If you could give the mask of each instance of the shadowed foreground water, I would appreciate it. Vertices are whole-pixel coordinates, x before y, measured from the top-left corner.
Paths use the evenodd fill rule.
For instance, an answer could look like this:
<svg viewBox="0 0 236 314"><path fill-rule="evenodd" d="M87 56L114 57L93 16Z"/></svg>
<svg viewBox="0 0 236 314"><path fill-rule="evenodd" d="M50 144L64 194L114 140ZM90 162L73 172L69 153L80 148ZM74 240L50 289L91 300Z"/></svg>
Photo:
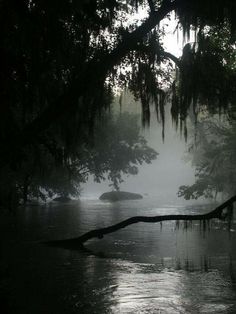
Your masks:
<svg viewBox="0 0 236 314"><path fill-rule="evenodd" d="M59 204L19 208L15 214L1 219L1 271L0 292L2 313L83 313L187 313L236 313L236 226L234 221L229 230L226 223L215 223L204 231L197 221L191 226L180 224L179 229L173 221L161 224L136 224L107 236L102 240L92 240L86 245L94 254L77 251L71 251L58 248L50 248L40 244L39 241L58 239L77 236L88 230L109 225L135 215L148 215L207 212L209 208L203 206L193 207L178 207L162 204L146 199L139 201L118 202L113 204L92 200L85 200L63 205Z"/></svg>

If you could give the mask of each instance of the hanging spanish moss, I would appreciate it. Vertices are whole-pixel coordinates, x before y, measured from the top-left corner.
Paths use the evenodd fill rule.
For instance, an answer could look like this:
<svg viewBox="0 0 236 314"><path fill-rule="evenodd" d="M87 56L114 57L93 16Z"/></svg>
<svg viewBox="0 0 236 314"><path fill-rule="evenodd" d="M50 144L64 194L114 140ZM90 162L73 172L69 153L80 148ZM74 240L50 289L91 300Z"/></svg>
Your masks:
<svg viewBox="0 0 236 314"><path fill-rule="evenodd" d="M14 188L17 184L16 174L18 169L24 168L22 162L30 159L26 152L31 151L37 160L37 150L41 150L53 160L61 159L57 155L73 155L73 148L77 145L82 145L92 139L95 124L110 107L115 89L130 89L134 96L141 101L143 126L150 126L150 105L155 105L157 116L163 126L162 135L164 139L165 117L165 103L172 94L172 107L171 112L174 122L187 139L187 130L186 119L191 106L196 115L202 111L213 113L232 112L235 107L236 79L234 45L235 41L236 9L235 1L229 0L206 1L182 0L161 0L97 1L93 0L75 1L63 0L59 5L57 1L9 1L5 0L1 3L0 22L0 32L3 38L1 48L1 70L0 79L2 90L0 117L0 135L2 146L2 151L0 159L1 169L0 173L3 178L8 170L13 181L6 185ZM179 58L164 50L165 27L161 29L161 21L173 12L187 39L192 29L196 32L197 43L187 43L183 50L183 55ZM131 17L145 7L147 14L136 23ZM177 68L175 72L173 62Z"/></svg>

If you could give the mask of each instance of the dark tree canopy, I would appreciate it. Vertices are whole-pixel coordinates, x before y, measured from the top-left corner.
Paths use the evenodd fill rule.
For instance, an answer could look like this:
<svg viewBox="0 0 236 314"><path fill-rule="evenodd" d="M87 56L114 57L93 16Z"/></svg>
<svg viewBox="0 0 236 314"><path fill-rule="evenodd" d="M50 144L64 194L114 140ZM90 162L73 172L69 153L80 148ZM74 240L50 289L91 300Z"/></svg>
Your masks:
<svg viewBox="0 0 236 314"><path fill-rule="evenodd" d="M2 0L0 4L1 66L0 83L1 81L0 136L2 147L0 161L0 178L4 178L3 194L9 196L16 187L18 170L23 167L31 153L35 156L49 155L54 165L61 160L62 153L73 154L74 148L84 143L93 136L94 125L111 103L115 87L128 88L136 98L141 100L144 124L149 122L150 116L149 105L154 103L164 125L164 103L169 96L172 100L172 117L182 128L189 108L193 104L196 113L202 105L211 110L227 110L235 105L235 60L230 56L232 64L226 63L221 52L227 49L221 45L220 36L226 31L230 49L234 50L236 23L236 4L234 0L148 0L131 0L127 1L115 0L64 0L60 1L30 0ZM161 25L161 21L173 13L187 38L192 28L196 33L197 44L188 43L183 50L183 56L178 58L163 49L163 38L165 31ZM147 11L147 16L136 23L132 17L141 8Z"/></svg>
<svg viewBox="0 0 236 314"><path fill-rule="evenodd" d="M145 119L148 120L148 106L151 100L161 104L163 97L163 81L171 79L160 69L160 65L170 59L180 66L183 82L189 67L194 66L191 62L204 62L204 66L210 66L207 60L197 60L203 58L210 58L214 65L221 61L214 52L216 47L208 47L204 41L204 28L207 24L211 27L219 26L219 32L223 23L228 23L232 41L234 37L236 6L235 1L196 1L192 0L132 1L97 1L93 0L85 1L32 1L26 0L16 1L1 1L1 32L3 37L1 83L5 97L4 121L13 124L12 129L17 129L30 131L36 134L49 128L60 119L76 116L78 122L90 120L96 112L109 105L112 88L114 84L129 87L142 101ZM162 40L163 31L159 27L160 22L171 12L175 12L177 18L182 26L184 33L188 35L192 26L202 36L197 51L193 49L190 56L190 48L186 47L180 60L164 51ZM134 23L129 23L130 15L141 7L146 7L150 15L138 26ZM119 66L127 66L131 66L131 70L124 75ZM197 64L197 69L201 74L202 79L206 81L201 65ZM186 107L191 95L186 96L182 101ZM195 93L199 93L197 83ZM195 59L186 61L186 57ZM161 82L157 80L158 76L162 78ZM182 112L187 109L183 107Z"/></svg>

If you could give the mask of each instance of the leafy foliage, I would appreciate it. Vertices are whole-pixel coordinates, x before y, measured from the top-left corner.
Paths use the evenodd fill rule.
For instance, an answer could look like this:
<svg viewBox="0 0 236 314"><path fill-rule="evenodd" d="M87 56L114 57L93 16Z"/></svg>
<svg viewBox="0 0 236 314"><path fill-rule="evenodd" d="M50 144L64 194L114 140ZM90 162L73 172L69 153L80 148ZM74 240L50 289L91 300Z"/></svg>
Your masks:
<svg viewBox="0 0 236 314"><path fill-rule="evenodd" d="M206 28L198 32L197 38L197 42L193 44L189 43L185 45L181 59L181 66L178 75L178 79L173 86L172 111L172 115L177 124L179 117L182 124L186 119L188 110L192 105L195 115L203 110L207 110L210 114L226 112L231 106L235 106L235 98L236 60L235 46L232 43L229 28L229 24L224 24L216 27Z"/></svg>
<svg viewBox="0 0 236 314"><path fill-rule="evenodd" d="M95 142L91 160L92 168L90 168L90 172L94 174L96 181L100 182L101 179L104 179L103 173L107 173L108 178L112 183L113 188L118 191L119 185L123 180L123 175L136 175L138 172L138 166L144 163L150 164L157 156L157 152L148 146L147 142L144 137L140 135L140 129L138 125L136 116L126 113L118 116L113 120L109 119L105 124L105 127L98 126L98 130L96 131ZM92 171L92 169L96 169L96 171Z"/></svg>
<svg viewBox="0 0 236 314"><path fill-rule="evenodd" d="M24 152L24 160L21 164L21 167L17 169L13 175L17 185L16 191L18 198L26 202L28 198L36 197L44 200L56 194L66 197L69 195L74 196L78 196L80 192L80 185L87 181L89 174L93 175L96 182L100 182L108 178L111 182L113 187L118 191L119 185L123 180L123 175L134 175L138 173L138 165L145 163L151 163L157 156L157 152L148 146L146 140L140 134L140 129L136 116L126 113L115 116L106 114L100 119L103 119L94 126L94 135L92 140L88 139L85 143L73 147L73 152L62 146L56 146L53 151L46 150L44 146L36 146Z"/></svg>
<svg viewBox="0 0 236 314"><path fill-rule="evenodd" d="M235 120L229 124L208 119L198 123L197 131L197 137L190 150L193 160L193 164L196 168L196 182L190 186L181 186L177 195L182 196L186 199L196 199L200 197L212 198L217 196L218 193L222 193L230 196L236 193L236 162L235 158L236 150L236 125Z"/></svg>
<svg viewBox="0 0 236 314"><path fill-rule="evenodd" d="M1 91L0 124L1 155L0 160L0 180L6 182L7 188L1 187L1 199L7 199L23 184L27 190L27 173L34 169L35 177L40 178L40 184L35 181L36 191L39 185L47 189L61 185L59 178L47 186L45 177L54 171L64 174L64 160L74 160L79 146L85 154L87 142L91 142L97 120L110 105L112 101L114 88L129 88L135 97L141 100L143 112L143 124L148 124L150 117L150 104L154 103L164 126L164 107L168 94L172 95L172 114L175 121L183 125L189 108L193 104L195 109L204 106L211 111L222 109L229 110L235 103L235 60L233 60L236 6L234 0L216 0L213 5L212 0L127 0L80 0L47 1L43 0L2 0L0 3L1 67L0 79ZM163 43L166 28L159 27L162 20L173 12L186 35L194 28L198 34L197 39L198 45L188 44L183 51L183 56L179 59L164 50ZM142 8L148 16L135 21L135 14ZM179 69L175 76L173 66L173 61ZM222 40L226 31L228 40ZM225 63L225 55L230 61Z"/></svg>

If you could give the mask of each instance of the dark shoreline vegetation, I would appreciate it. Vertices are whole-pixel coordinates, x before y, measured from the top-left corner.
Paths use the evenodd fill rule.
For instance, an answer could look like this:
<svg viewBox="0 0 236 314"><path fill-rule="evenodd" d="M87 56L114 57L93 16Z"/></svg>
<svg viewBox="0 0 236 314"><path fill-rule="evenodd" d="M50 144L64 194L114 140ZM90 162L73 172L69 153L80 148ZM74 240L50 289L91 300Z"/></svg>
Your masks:
<svg viewBox="0 0 236 314"><path fill-rule="evenodd" d="M0 214L1 220L0 303L4 314L81 313L167 313L236 313L236 232L235 210L236 194L236 0L0 0ZM99 184L102 191L113 191L101 196L104 201L92 199L95 183ZM205 199L218 202L215 208L197 206ZM94 248L108 258L101 259L89 252ZM86 194L83 201L82 196L84 186L89 186L91 194ZM121 191L141 191L148 196L141 199L142 195ZM184 148L188 148L180 163L180 155ZM177 196L182 197L181 204L178 208ZM104 241L96 241L107 236Z"/></svg>
<svg viewBox="0 0 236 314"><path fill-rule="evenodd" d="M1 1L0 22L3 41L1 47L2 62L0 79L2 89L0 115L0 137L2 146L0 160L0 205L13 208L20 202L26 203L29 197L44 199L58 195L63 197L79 195L81 184L86 182L89 174L93 175L95 181L100 182L107 176L114 188L118 189L124 175L137 173L137 166L143 163L150 163L157 157L157 153L150 148L137 130L139 126L131 117L122 118L109 112L113 104L116 109L122 104L122 91L120 101L115 97L115 90L129 91L131 98L139 101L142 109L142 124L147 127L150 122L150 107L155 106L157 117L163 127L162 135L164 140L165 122L165 105L170 102L173 122L187 140L188 134L188 117L196 125L197 118L222 114L228 121L224 124L231 129L235 122L236 76L235 45L236 23L236 6L234 0L216 1L213 5L211 0L199 1L194 0L118 1L100 1L92 0L51 2L39 1L5 1ZM165 26L160 27L160 23L167 20L173 13L176 18L178 31L183 33L186 43L181 57L177 57L164 49ZM189 198L217 192L233 195L231 187L214 186L205 179L203 185L200 173L200 181L192 189L182 185L179 194ZM130 17L141 9L146 9L147 16L136 24ZM195 31L195 42L189 42L190 32ZM224 170L228 172L228 163L224 163ZM204 171L211 173L211 164ZM232 177L231 170L227 177ZM216 175L215 180L222 180ZM117 161L116 155L122 157Z"/></svg>

